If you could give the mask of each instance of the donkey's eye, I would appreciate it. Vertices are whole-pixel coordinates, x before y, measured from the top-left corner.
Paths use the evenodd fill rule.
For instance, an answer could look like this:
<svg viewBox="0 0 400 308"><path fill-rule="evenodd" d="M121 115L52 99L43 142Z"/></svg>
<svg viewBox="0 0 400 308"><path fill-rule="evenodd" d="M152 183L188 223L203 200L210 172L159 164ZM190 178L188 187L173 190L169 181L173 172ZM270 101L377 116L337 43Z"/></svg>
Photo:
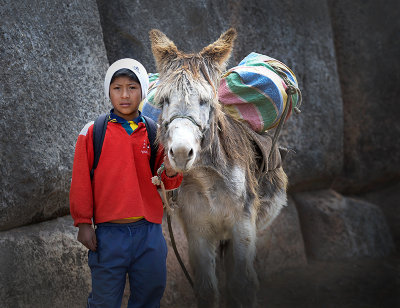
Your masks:
<svg viewBox="0 0 400 308"><path fill-rule="evenodd" d="M200 106L203 106L207 104L207 101L205 100L200 100Z"/></svg>

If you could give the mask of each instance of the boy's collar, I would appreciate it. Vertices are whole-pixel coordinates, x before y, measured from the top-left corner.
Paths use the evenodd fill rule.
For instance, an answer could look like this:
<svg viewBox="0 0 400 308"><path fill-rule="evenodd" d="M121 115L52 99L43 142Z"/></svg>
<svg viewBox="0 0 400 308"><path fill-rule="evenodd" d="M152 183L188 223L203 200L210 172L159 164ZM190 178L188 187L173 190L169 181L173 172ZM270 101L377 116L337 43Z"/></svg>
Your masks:
<svg viewBox="0 0 400 308"><path fill-rule="evenodd" d="M110 110L109 117L108 121L113 122L119 123L121 124L127 122L129 122L128 121L119 116L114 113L114 108ZM139 116L133 119L133 120L137 125L141 122L143 122L143 117L142 119L141 113L142 112L138 111L139 112Z"/></svg>

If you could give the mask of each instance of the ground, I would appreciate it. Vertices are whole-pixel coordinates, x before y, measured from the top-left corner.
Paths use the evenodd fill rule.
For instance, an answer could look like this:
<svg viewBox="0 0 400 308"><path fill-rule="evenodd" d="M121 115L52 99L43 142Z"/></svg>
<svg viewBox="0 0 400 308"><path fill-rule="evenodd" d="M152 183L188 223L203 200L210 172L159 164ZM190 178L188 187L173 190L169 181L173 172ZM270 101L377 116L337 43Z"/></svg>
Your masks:
<svg viewBox="0 0 400 308"><path fill-rule="evenodd" d="M306 308L332 308L391 308L400 307L400 253L380 259L367 259L350 262L332 262L310 261L307 267L289 270L271 275L267 280L261 282L259 296L259 307L278 308Z"/></svg>
<svg viewBox="0 0 400 308"><path fill-rule="evenodd" d="M301 268L290 269L270 275L266 280L260 281L260 290L258 294L258 308L396 308L400 308L400 253L395 253L388 257L377 259L367 259L352 261L330 261L309 261L308 265ZM177 301L170 305L163 305L162 308L197 308L191 293L190 296L183 296ZM188 288L188 292L193 292Z"/></svg>

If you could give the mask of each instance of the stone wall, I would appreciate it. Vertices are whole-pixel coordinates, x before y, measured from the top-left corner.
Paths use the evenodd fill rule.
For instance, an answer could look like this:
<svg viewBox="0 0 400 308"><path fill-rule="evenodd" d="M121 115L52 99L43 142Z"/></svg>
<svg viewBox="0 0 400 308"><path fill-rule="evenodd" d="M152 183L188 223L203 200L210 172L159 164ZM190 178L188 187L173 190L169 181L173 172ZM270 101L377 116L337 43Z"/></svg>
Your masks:
<svg viewBox="0 0 400 308"><path fill-rule="evenodd" d="M87 265L87 249L76 240L76 229L70 216L66 216L46 222L0 232L0 298L2 307L84 307L91 287L90 269Z"/></svg>
<svg viewBox="0 0 400 308"><path fill-rule="evenodd" d="M398 181L400 172L400 144L397 140L400 133L400 123L398 119L400 112L399 96L400 63L398 59L400 48L400 42L396 38L400 32L400 24L397 20L400 9L400 2L393 0L383 2L377 1L336 1L330 0L329 4L333 28L335 47L343 99L344 136L343 140L344 152L344 169L340 177L335 184L336 189L349 193L364 192L372 190L379 186L385 186L389 182Z"/></svg>
<svg viewBox="0 0 400 308"><path fill-rule="evenodd" d="M75 142L79 132L88 120L106 108L102 90L102 79L108 65L97 8L95 1L2 1L0 15L1 34L0 51L0 65L2 72L0 76L1 133L0 146L0 231L69 214L68 196Z"/></svg>
<svg viewBox="0 0 400 308"><path fill-rule="evenodd" d="M288 205L268 229L258 235L256 267L260 278L291 268L305 266L309 260L354 260L360 258L389 255L400 242L399 219L396 209L400 194L397 186L385 188L398 180L400 174L397 135L400 131L398 119L399 108L396 102L399 93L399 43L394 39L399 30L396 14L399 10L399 3L392 0L382 3L378 1L301 1L217 1L207 0L132 2L117 0L52 1L0 0L0 104L2 108L0 126L0 299L3 307L83 307L90 288L90 275L86 262L86 251L76 240L76 231L68 214L68 196L75 142L78 134L85 123L110 107L103 97L102 82L108 63L122 57L133 57L140 61L151 71L155 71L147 32L154 27L163 30L183 51L197 51L217 38L223 31L233 25L238 31L238 37L229 66L235 65L252 50L284 61L296 73L304 98L303 113L290 118L282 134L281 143L297 151L284 163L290 179L290 196ZM172 251L165 223L164 230L169 245L167 289L162 303L163 307L189 307L194 298ZM183 259L187 263L185 237L177 222L173 221ZM370 192L358 197L344 195L366 190ZM378 184L386 189L372 191Z"/></svg>

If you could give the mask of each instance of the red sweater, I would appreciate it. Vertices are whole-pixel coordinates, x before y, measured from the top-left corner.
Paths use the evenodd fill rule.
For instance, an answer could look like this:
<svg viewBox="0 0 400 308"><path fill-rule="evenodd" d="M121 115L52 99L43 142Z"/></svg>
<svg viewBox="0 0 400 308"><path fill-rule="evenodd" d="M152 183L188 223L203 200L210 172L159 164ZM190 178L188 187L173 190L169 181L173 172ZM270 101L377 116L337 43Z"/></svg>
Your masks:
<svg viewBox="0 0 400 308"><path fill-rule="evenodd" d="M79 136L76 144L70 193L70 211L76 227L79 223L90 223L93 216L93 207L95 203L95 210L94 215L96 224L118 219L143 216L148 221L159 224L162 222L163 210L162 201L156 187L151 180L152 174L149 163L150 157L150 145L145 124L140 122L137 129L130 135L125 131L121 124L109 122L107 128L100 158L92 181L89 174L94 161L93 140L93 121L84 127ZM173 189L178 187L183 179L181 174L171 178L166 175L164 170L161 177L166 189ZM160 145L155 162L155 170L159 168L163 161L163 149Z"/></svg>

